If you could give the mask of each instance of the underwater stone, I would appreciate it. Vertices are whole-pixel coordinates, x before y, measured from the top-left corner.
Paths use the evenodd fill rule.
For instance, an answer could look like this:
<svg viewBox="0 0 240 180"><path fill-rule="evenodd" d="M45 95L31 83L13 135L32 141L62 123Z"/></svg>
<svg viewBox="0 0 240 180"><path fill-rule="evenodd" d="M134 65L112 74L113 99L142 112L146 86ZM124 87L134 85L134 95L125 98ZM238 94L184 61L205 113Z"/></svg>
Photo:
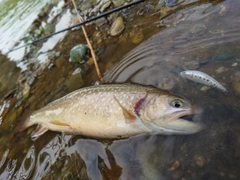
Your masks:
<svg viewBox="0 0 240 180"><path fill-rule="evenodd" d="M189 62L184 62L183 67L185 70L195 70L199 68L200 66L199 62L197 61L187 61Z"/></svg>
<svg viewBox="0 0 240 180"><path fill-rule="evenodd" d="M166 4L164 5L168 6L172 6L178 1L176 0L165 0L165 2Z"/></svg>
<svg viewBox="0 0 240 180"><path fill-rule="evenodd" d="M240 72L239 72L235 73L235 74L232 80L232 86L234 91L237 96L240 96Z"/></svg>
<svg viewBox="0 0 240 180"><path fill-rule="evenodd" d="M194 34L198 34L199 35L204 33L207 28L206 25L205 25L201 23L198 23L194 25L190 30L191 33Z"/></svg>
<svg viewBox="0 0 240 180"><path fill-rule="evenodd" d="M112 4L113 3L115 7L118 7L124 4L126 2L123 0L112 0Z"/></svg>
<svg viewBox="0 0 240 180"><path fill-rule="evenodd" d="M212 58L213 61L224 61L229 60L235 57L234 53L230 50L227 49L223 47L222 47L218 49L217 49L213 55Z"/></svg>
<svg viewBox="0 0 240 180"><path fill-rule="evenodd" d="M73 75L65 82L65 83L68 88L69 91L72 91L78 89L84 85L84 82L82 77L82 73L78 73Z"/></svg>
<svg viewBox="0 0 240 180"><path fill-rule="evenodd" d="M201 155L195 155L194 158L194 160L197 166L201 168L203 168L204 167L206 163L206 159Z"/></svg>
<svg viewBox="0 0 240 180"><path fill-rule="evenodd" d="M84 58L87 53L87 49L88 49L87 45L81 44L75 46L71 49L70 53L70 57L69 61L72 62L82 62Z"/></svg>
<svg viewBox="0 0 240 180"><path fill-rule="evenodd" d="M139 32L135 34L132 38L132 43L137 45L138 44L142 42L144 37L143 33L141 32Z"/></svg>
<svg viewBox="0 0 240 180"><path fill-rule="evenodd" d="M118 17L113 23L110 29L110 35L112 36L116 36L120 35L123 31L125 27L122 17Z"/></svg>
<svg viewBox="0 0 240 180"><path fill-rule="evenodd" d="M165 0L159 0L158 4L156 5L155 10L156 11L160 10L165 4Z"/></svg>

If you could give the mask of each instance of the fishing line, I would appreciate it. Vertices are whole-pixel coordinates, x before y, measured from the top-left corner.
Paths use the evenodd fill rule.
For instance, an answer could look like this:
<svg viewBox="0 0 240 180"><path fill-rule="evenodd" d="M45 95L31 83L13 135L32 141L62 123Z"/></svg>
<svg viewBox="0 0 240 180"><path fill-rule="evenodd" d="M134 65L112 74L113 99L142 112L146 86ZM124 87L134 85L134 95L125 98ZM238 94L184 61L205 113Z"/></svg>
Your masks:
<svg viewBox="0 0 240 180"><path fill-rule="evenodd" d="M109 11L103 13L98 16L94 17L93 17L82 22L65 29L59 31L48 35L41 38L37 39L32 42L26 44L14 49L10 50L8 53L19 49L27 46L44 40L50 37L58 34L72 29L72 28L76 28L76 27L84 25L88 23L96 20L103 17L115 12L129 7L134 5L145 1L146 0L136 0L132 2L125 5L121 6Z"/></svg>

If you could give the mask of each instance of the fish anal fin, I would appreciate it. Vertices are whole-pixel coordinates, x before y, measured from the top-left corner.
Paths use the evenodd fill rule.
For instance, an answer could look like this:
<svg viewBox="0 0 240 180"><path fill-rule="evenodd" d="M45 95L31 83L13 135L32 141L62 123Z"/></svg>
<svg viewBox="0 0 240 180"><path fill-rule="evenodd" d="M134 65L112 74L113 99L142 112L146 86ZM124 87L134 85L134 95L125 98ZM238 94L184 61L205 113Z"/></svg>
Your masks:
<svg viewBox="0 0 240 180"><path fill-rule="evenodd" d="M70 126L70 125L62 121L58 120L53 120L55 121L51 121L51 125L52 124L60 126Z"/></svg>
<svg viewBox="0 0 240 180"><path fill-rule="evenodd" d="M114 98L118 104L121 108L123 113L124 118L125 116L126 122L127 123L131 123L135 122L137 118L136 117L134 114L129 111L124 107L122 106L118 99L114 96Z"/></svg>
<svg viewBox="0 0 240 180"><path fill-rule="evenodd" d="M36 140L36 139L47 131L48 131L48 128L40 124L39 124L36 129L31 135L32 140Z"/></svg>

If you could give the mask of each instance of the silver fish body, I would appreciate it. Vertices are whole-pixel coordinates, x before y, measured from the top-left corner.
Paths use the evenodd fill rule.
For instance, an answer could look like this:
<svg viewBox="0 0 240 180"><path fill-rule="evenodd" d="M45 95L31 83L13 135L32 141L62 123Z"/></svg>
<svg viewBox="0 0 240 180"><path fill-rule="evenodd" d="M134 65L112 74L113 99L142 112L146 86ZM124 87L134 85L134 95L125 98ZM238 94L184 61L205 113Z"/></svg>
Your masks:
<svg viewBox="0 0 240 180"><path fill-rule="evenodd" d="M140 134L150 134L154 133L159 134L190 134L198 132L203 129L202 125L182 119L181 117L187 115L192 114L192 108L189 102L182 98L171 94L169 92L155 88L129 84L125 85L102 85L83 88L73 92L59 99L32 113L28 119L19 127L20 131L35 124L40 125L34 136L36 137L42 134L47 130L70 133L71 134L78 134L91 137L100 138L119 138L132 136Z"/></svg>
<svg viewBox="0 0 240 180"><path fill-rule="evenodd" d="M195 82L199 83L212 87L219 89L224 92L227 92L226 88L216 80L210 76L205 73L201 72L202 71L191 70L187 70L182 72L181 71L180 75L185 78Z"/></svg>

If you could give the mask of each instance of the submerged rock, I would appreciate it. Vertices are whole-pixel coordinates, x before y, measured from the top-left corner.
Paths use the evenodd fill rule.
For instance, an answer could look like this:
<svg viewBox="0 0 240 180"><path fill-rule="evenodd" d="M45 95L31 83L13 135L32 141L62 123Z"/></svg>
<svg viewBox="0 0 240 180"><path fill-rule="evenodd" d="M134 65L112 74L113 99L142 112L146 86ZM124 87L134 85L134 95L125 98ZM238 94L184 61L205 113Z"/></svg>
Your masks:
<svg viewBox="0 0 240 180"><path fill-rule="evenodd" d="M135 34L132 38L132 43L137 45L138 44L142 42L144 37L143 33L141 32L139 32Z"/></svg>
<svg viewBox="0 0 240 180"><path fill-rule="evenodd" d="M120 35L123 31L125 27L123 20L123 19L122 17L118 17L113 23L110 29L110 35L112 36L116 36Z"/></svg>
<svg viewBox="0 0 240 180"><path fill-rule="evenodd" d="M165 0L166 4L164 5L169 6L174 6L176 4L177 0Z"/></svg>
<svg viewBox="0 0 240 180"><path fill-rule="evenodd" d="M206 159L201 155L195 155L194 158L194 160L197 166L201 168L203 168L204 167L206 163Z"/></svg>
<svg viewBox="0 0 240 180"><path fill-rule="evenodd" d="M230 50L226 49L228 48L221 47L219 48L215 51L215 52L212 57L212 61L224 61L229 60L235 57L234 53Z"/></svg>
<svg viewBox="0 0 240 180"><path fill-rule="evenodd" d="M198 34L199 35L204 33L207 28L206 25L205 25L201 23L198 23L194 25L190 30L191 33L194 34Z"/></svg>
<svg viewBox="0 0 240 180"><path fill-rule="evenodd" d="M112 4L113 3L115 7L118 7L124 4L126 2L123 0L112 0Z"/></svg>
<svg viewBox="0 0 240 180"><path fill-rule="evenodd" d="M69 61L72 62L82 62L87 53L88 48L87 45L81 44L75 46L71 49L70 53L70 57Z"/></svg>
<svg viewBox="0 0 240 180"><path fill-rule="evenodd" d="M197 61L190 61L188 62L184 62L183 66L184 70L195 70L199 68L200 66L199 62Z"/></svg>
<svg viewBox="0 0 240 180"><path fill-rule="evenodd" d="M161 9L165 4L166 3L165 0L159 0L158 4L155 6L155 11L157 11Z"/></svg>
<svg viewBox="0 0 240 180"><path fill-rule="evenodd" d="M82 73L81 69L79 70L80 69L76 69L73 73L73 74L68 80L67 79L65 83L68 88L69 91L72 91L78 89L84 85L84 82L82 77Z"/></svg>
<svg viewBox="0 0 240 180"><path fill-rule="evenodd" d="M233 77L232 82L232 86L234 91L237 96L240 96L240 72L239 72L235 73L235 75Z"/></svg>

